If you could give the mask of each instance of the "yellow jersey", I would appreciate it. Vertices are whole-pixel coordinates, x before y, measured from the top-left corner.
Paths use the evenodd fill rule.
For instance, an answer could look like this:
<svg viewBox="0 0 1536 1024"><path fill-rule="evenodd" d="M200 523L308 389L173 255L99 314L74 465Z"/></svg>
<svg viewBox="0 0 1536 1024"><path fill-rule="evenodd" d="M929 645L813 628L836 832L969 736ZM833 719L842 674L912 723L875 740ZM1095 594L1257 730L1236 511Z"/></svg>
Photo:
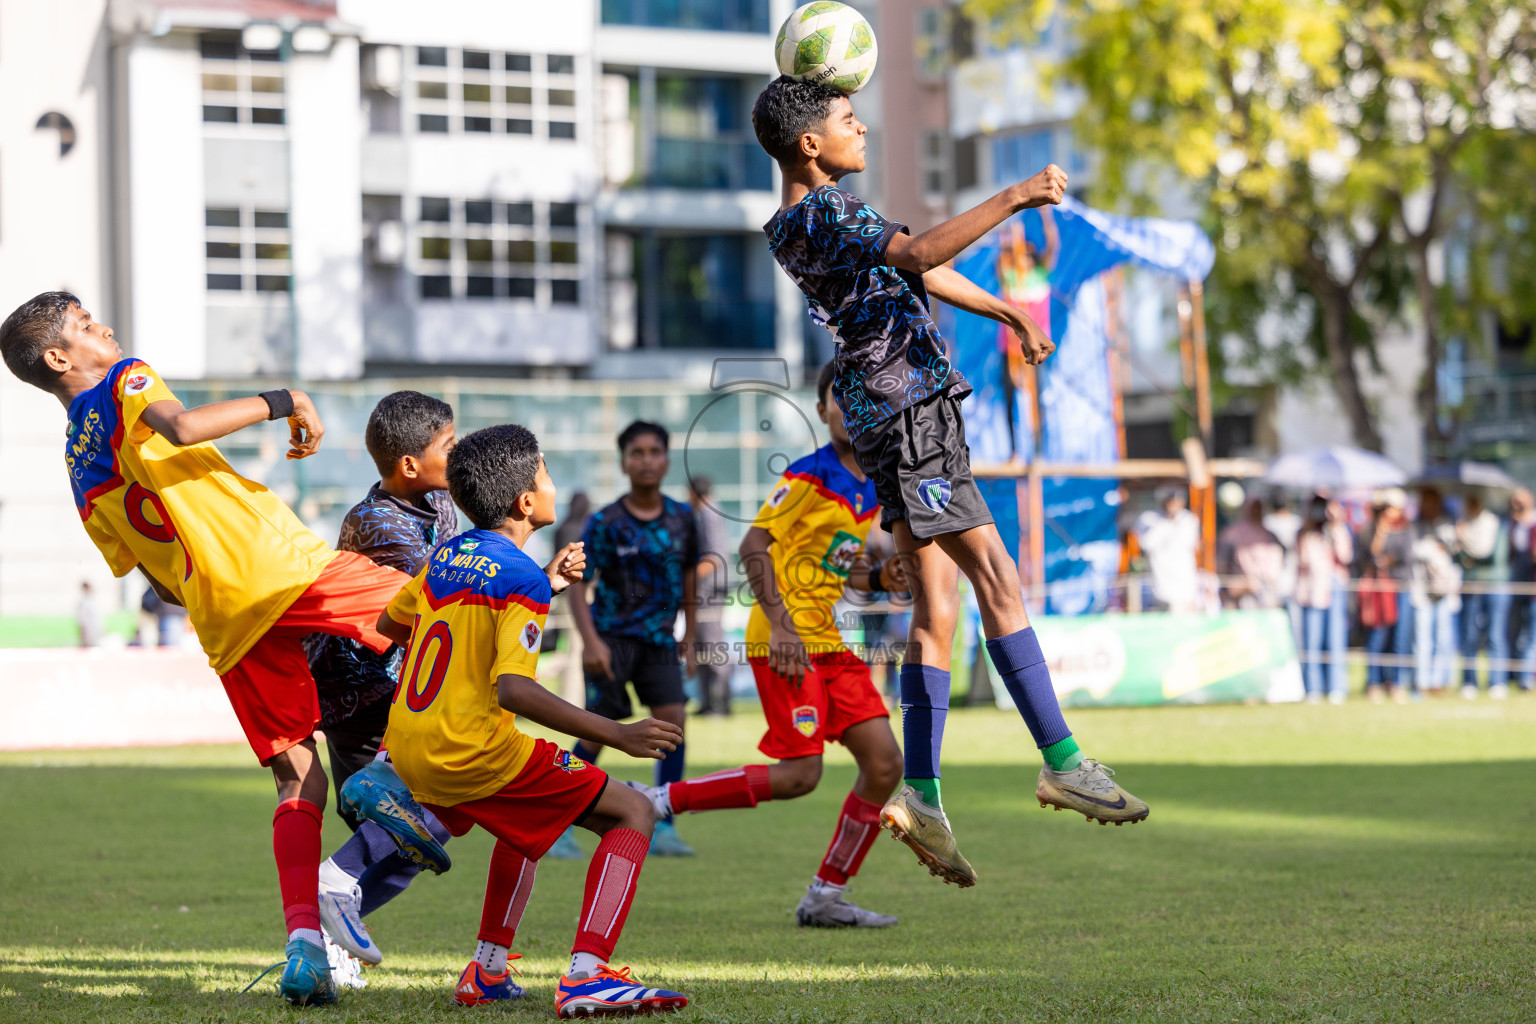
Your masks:
<svg viewBox="0 0 1536 1024"><path fill-rule="evenodd" d="M76 396L68 407L65 460L78 511L87 532L119 578L140 565L182 602L215 672L225 674L319 576L336 554L270 490L237 474L211 442L178 447L141 421L151 403L177 400L171 390L145 362L130 358L115 364L100 384Z"/></svg>
<svg viewBox="0 0 1536 1024"><path fill-rule="evenodd" d="M832 611L861 552L878 509L873 481L856 479L829 444L792 464L765 501L752 524L772 535L771 557L778 588L800 636L811 654L828 654L845 648ZM745 636L749 657L765 657L771 628L760 605L753 605Z"/></svg>
<svg viewBox="0 0 1536 1024"><path fill-rule="evenodd" d="M534 739L516 728L514 715L499 706L497 680L503 673L534 677L552 590L545 572L507 537L494 531L473 529L442 544L386 609L392 619L413 628L384 739L394 765L417 799L447 807L489 796L509 784L525 766L534 748Z"/></svg>

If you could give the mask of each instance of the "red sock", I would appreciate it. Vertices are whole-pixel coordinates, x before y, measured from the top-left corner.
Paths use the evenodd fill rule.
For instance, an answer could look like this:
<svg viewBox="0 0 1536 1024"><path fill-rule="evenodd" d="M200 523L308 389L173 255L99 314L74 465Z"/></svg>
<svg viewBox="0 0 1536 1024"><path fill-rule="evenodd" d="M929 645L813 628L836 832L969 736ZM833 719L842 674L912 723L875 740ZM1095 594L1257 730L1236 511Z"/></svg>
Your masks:
<svg viewBox="0 0 1536 1024"><path fill-rule="evenodd" d="M748 808L772 798L768 765L748 765L743 767L669 784L669 799L674 813L691 812L732 808Z"/></svg>
<svg viewBox="0 0 1536 1024"><path fill-rule="evenodd" d="M537 863L528 860L498 839L494 847L489 868L480 927L477 939L510 948L525 910L534 885Z"/></svg>
<svg viewBox="0 0 1536 1024"><path fill-rule="evenodd" d="M607 962L622 930L635 894L639 874L650 845L646 837L631 829L615 828L604 835L592 857L586 879L583 904L572 952L588 952Z"/></svg>
<svg viewBox="0 0 1536 1024"><path fill-rule="evenodd" d="M857 873L868 851L879 833L879 816L881 805L867 801L851 791L844 803L836 832L817 873L817 878L828 883L844 885Z"/></svg>
<svg viewBox="0 0 1536 1024"><path fill-rule="evenodd" d="M318 905L318 872L321 861L321 833L323 810L307 800L296 798L279 803L273 819L273 847L288 932L303 928L318 931L321 927Z"/></svg>

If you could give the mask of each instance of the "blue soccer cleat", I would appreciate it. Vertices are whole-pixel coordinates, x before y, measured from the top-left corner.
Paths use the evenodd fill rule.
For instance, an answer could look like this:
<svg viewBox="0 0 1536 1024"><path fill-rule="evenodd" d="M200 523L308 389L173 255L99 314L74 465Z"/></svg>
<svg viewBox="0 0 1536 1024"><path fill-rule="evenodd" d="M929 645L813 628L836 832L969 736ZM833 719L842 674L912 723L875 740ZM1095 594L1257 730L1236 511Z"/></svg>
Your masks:
<svg viewBox="0 0 1536 1024"><path fill-rule="evenodd" d="M574 828L568 827L545 854L545 858L564 860L585 860L585 855L574 837Z"/></svg>
<svg viewBox="0 0 1536 1024"><path fill-rule="evenodd" d="M605 965L590 977L580 980L562 977L557 988L556 1005L557 1016L563 1020L583 1016L620 1016L643 1015L680 1010L688 1004L688 997L680 993L645 987L634 981L627 966L616 971Z"/></svg>
<svg viewBox="0 0 1536 1024"><path fill-rule="evenodd" d="M511 968L499 975L492 974L477 961L471 961L461 975L455 989L454 998L457 1003L467 1006L474 1006L490 1002L520 998L525 994L525 990L511 980ZM516 959L520 954L515 954L509 959Z"/></svg>
<svg viewBox="0 0 1536 1024"><path fill-rule="evenodd" d="M301 938L289 940L285 950L287 961L279 986L282 996L290 1003L297 1006L330 1004L338 1001L338 992L332 978L326 950Z"/></svg>
<svg viewBox="0 0 1536 1024"><path fill-rule="evenodd" d="M389 834L404 855L416 863L440 875L451 868L451 860L444 847L432 834L426 823L424 810L411 795L409 789L387 761L374 760L350 777L343 786L338 801L341 809L354 816L375 822Z"/></svg>
<svg viewBox="0 0 1536 1024"><path fill-rule="evenodd" d="M661 820L656 822L649 850L650 856L665 857L691 857L696 855L695 850L680 838L672 821Z"/></svg>

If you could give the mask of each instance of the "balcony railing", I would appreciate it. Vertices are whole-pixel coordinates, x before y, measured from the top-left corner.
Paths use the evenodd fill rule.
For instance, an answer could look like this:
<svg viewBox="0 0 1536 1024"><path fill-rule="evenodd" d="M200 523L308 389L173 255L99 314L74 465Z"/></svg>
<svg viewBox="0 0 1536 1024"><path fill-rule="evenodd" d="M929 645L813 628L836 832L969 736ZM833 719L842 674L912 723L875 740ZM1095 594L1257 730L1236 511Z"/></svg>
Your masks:
<svg viewBox="0 0 1536 1024"><path fill-rule="evenodd" d="M657 138L655 145L655 165L650 182L653 186L686 189L770 190L772 186L771 166L767 155L756 142Z"/></svg>
<svg viewBox="0 0 1536 1024"><path fill-rule="evenodd" d="M602 0L602 20L604 24L676 29L768 34L770 28L768 0Z"/></svg>

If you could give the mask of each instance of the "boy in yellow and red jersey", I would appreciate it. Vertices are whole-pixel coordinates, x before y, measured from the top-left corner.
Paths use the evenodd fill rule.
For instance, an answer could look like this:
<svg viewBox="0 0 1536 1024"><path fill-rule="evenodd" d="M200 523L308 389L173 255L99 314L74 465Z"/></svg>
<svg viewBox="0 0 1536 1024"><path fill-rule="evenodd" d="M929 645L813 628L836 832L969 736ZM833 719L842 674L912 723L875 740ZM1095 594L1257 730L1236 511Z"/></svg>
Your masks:
<svg viewBox="0 0 1536 1024"><path fill-rule="evenodd" d="M280 991L293 1004L334 1002L337 994L327 966L316 894L327 783L312 736L320 711L301 641L309 633L324 632L356 639L381 653L391 643L374 628L379 611L410 577L354 553L334 552L268 489L237 474L210 441L267 419L289 419L292 460L317 451L324 428L310 400L301 391L277 391L186 409L147 363L123 357L110 328L95 322L72 294L51 291L22 304L0 326L0 354L16 377L56 396L68 411L65 462L83 526L118 577L139 568L163 600L184 606L258 759L273 770L280 798L273 823L273 844L289 937Z"/></svg>
<svg viewBox="0 0 1536 1024"><path fill-rule="evenodd" d="M830 392L834 370L829 362L818 379L818 414L829 430L831 443L792 464L770 493L739 549L756 599L746 631L747 650L768 727L758 749L778 763L744 767L658 787L638 787L650 797L657 815L752 806L769 799L789 799L810 793L820 780L825 742L839 741L853 754L860 773L843 806L833 839L795 915L800 926L887 927L897 919L858 908L844 896L879 830L879 811L902 779L903 759L888 721L888 712L866 665L844 645L833 610L845 587L868 592L904 589L897 563L861 564L862 547L878 510L874 487L856 463L840 409Z"/></svg>
<svg viewBox="0 0 1536 1024"><path fill-rule="evenodd" d="M688 1003L682 994L642 987L607 964L629 911L653 830L652 811L642 796L622 786L609 786L606 774L548 741L531 737L517 728L516 715L590 742L617 747L634 756L660 759L683 741L681 728L652 719L624 725L568 704L534 680L549 600L583 575L585 557L580 542L568 545L542 570L522 549L534 531L554 522L556 493L533 435L521 426L501 424L461 438L448 459L447 476L452 499L476 527L442 545L379 617L379 631L409 645L384 740L396 770L412 792L455 837L478 825L495 837L475 955L458 980L454 998L466 1006L520 997L524 990L510 980L508 954L533 885L537 862L570 825L581 825L602 837L590 864L571 963L556 992L557 1016L624 1015L679 1009Z"/></svg>

